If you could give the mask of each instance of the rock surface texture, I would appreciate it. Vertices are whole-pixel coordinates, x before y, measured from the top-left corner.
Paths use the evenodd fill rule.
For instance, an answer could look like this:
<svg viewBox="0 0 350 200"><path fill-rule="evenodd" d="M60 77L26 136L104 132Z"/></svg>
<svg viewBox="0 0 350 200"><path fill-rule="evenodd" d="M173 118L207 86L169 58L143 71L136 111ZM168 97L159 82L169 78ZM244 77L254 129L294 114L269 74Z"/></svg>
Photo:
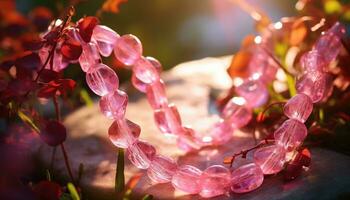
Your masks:
<svg viewBox="0 0 350 200"><path fill-rule="evenodd" d="M112 121L101 115L97 101L93 106L80 108L66 117L64 122L67 128L69 137L65 144L70 157L70 161L76 175L80 163L84 164L85 169L81 184L85 193L91 199L116 199L114 191L114 183L116 164L117 150L108 139L108 128ZM219 58L207 58L178 65L171 70L162 74L170 101L177 105L184 124L188 124L197 130L206 131L217 118L214 114L212 94L230 87L231 81L225 71L232 57ZM231 194L231 196L221 196L214 199L268 200L273 199L333 199L350 197L350 157L326 149L312 148L312 163L310 169L292 182L284 183L282 174L266 177L262 186L253 192L245 194ZM222 164L224 158L241 149L250 147L255 144L251 134L240 131L234 132L232 140L226 144L216 148L209 148L203 149L198 152L186 153L176 148L176 138L167 138L161 134L154 124L152 111L144 95L138 92L130 86L124 86L125 90L129 95L129 103L126 113L127 118L141 126L141 138L154 145L159 153L172 157L180 164L191 164L202 170L213 164ZM175 190L170 183L153 185L146 175L146 171L140 171L136 168L126 159L125 173L127 182L134 174L143 173L142 177L133 192L132 199L138 199L145 194L151 194L157 199L202 199L197 195L188 195ZM51 156L52 148L41 144L36 153L44 164L48 165ZM55 173L67 178L63 157L60 151L57 151L55 162ZM248 160L238 159L233 166L233 170L252 159L252 153L248 153Z"/></svg>

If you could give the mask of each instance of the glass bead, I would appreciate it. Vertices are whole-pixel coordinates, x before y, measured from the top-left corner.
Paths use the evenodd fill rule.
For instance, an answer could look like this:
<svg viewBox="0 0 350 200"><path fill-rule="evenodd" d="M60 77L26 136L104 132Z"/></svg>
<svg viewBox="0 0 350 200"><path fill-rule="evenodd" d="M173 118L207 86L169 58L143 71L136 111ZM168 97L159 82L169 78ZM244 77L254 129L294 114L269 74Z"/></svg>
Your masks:
<svg viewBox="0 0 350 200"><path fill-rule="evenodd" d="M150 104L153 109L159 109L163 107L167 107L168 102L165 90L164 82L161 80L147 86L146 89L146 93L148 100Z"/></svg>
<svg viewBox="0 0 350 200"><path fill-rule="evenodd" d="M200 192L201 190L201 184L200 179L202 172L201 170L193 166L189 165L184 165L179 167L174 175L173 174L172 180L172 184L175 188L190 194L196 194Z"/></svg>
<svg viewBox="0 0 350 200"><path fill-rule="evenodd" d="M266 174L274 174L280 172L283 168L283 166L285 162L286 153L284 149L283 148L276 145L270 145L272 146L268 146L260 148L256 150L253 157L254 159L254 163L258 165L265 175Z"/></svg>
<svg viewBox="0 0 350 200"><path fill-rule="evenodd" d="M156 156L155 156L150 166L147 171L147 174L151 181L155 183L165 183L170 182L177 169L177 165L175 161L173 159L166 157L158 155Z"/></svg>
<svg viewBox="0 0 350 200"><path fill-rule="evenodd" d="M298 147L303 141L307 135L307 129L305 125L299 121L294 119L289 119L284 122L274 133L274 137L277 145L281 146L282 147L287 151L291 151Z"/></svg>
<svg viewBox="0 0 350 200"><path fill-rule="evenodd" d="M128 103L128 95L124 92L120 90L116 90L115 92L109 93L101 98L99 102L100 109L103 114L110 119L123 118L125 114L127 105Z"/></svg>
<svg viewBox="0 0 350 200"><path fill-rule="evenodd" d="M172 105L155 110L154 115L155 121L157 126L162 133L167 134L179 134L182 129L181 120L179 113L175 105L171 104Z"/></svg>
<svg viewBox="0 0 350 200"><path fill-rule="evenodd" d="M136 142L129 146L127 150L128 158L133 165L140 169L145 169L149 168L150 164L155 156L156 155L156 151L155 147L148 143L143 141L136 141Z"/></svg>
<svg viewBox="0 0 350 200"><path fill-rule="evenodd" d="M263 182L264 179L264 175L260 167L253 163L252 163L241 166L233 171L231 175L231 190L236 193L244 193L252 191L260 187Z"/></svg>
<svg viewBox="0 0 350 200"><path fill-rule="evenodd" d="M227 103L223 110L221 115L224 120L228 121L236 128L240 128L248 124L252 117L252 110L243 105L239 105L235 100L235 98L233 98Z"/></svg>
<svg viewBox="0 0 350 200"><path fill-rule="evenodd" d="M119 81L118 77L114 71L112 69L105 65L101 63L102 64L98 64L91 68L90 69L86 74L86 81L91 90L96 94L100 96L103 96L113 92L118 89L119 85Z"/></svg>
<svg viewBox="0 0 350 200"><path fill-rule="evenodd" d="M248 107L254 108L259 107L266 103L269 97L269 95L266 87L261 81L251 79L253 80L245 80L242 84L237 87L236 86L236 90L237 94L244 98L245 98Z"/></svg>
<svg viewBox="0 0 350 200"><path fill-rule="evenodd" d="M142 55L142 45L140 41L136 36L129 34L128 35L124 35L122 36L118 39L114 48L114 53L117 59L124 64L128 66L130 66L134 64Z"/></svg>
<svg viewBox="0 0 350 200"><path fill-rule="evenodd" d="M213 165L204 170L201 176L200 181L202 188L200 195L201 196L205 198L209 198L225 194L230 184L230 171L226 168L224 166L218 165Z"/></svg>
<svg viewBox="0 0 350 200"><path fill-rule="evenodd" d="M112 52L116 43L118 38L120 37L115 31L108 27L103 25L96 25L93 31L92 38L92 39L96 41L98 48L99 51L102 56L109 57Z"/></svg>
<svg viewBox="0 0 350 200"><path fill-rule="evenodd" d="M90 43L83 45L82 46L83 50L82 53L79 58L79 63L81 67L81 68L84 72L88 72L92 67L94 67L100 63L101 59L101 58L98 52L97 46L95 43L91 42Z"/></svg>
<svg viewBox="0 0 350 200"><path fill-rule="evenodd" d="M153 83L159 80L160 79L159 74L157 70L152 64L153 63L149 62L146 58L139 58L135 63L133 68L132 68L135 75L137 79L144 83L149 84Z"/></svg>
<svg viewBox="0 0 350 200"><path fill-rule="evenodd" d="M301 93L294 96L290 99L287 102L284 106L283 111L284 109L284 114L289 118L298 120L303 123L306 121L312 112L313 108L313 104L312 101L309 96L306 95Z"/></svg>
<svg viewBox="0 0 350 200"><path fill-rule="evenodd" d="M138 125L130 121L123 118L124 119L116 119L109 128L108 131L109 138L114 145L120 148L127 148L136 141L140 134L141 129Z"/></svg>
<svg viewBox="0 0 350 200"><path fill-rule="evenodd" d="M310 73L305 73L296 83L296 88L298 93L302 93L310 97L313 103L316 103L320 101L323 97L325 92L326 85L326 77L324 73L314 72L313 73L309 72Z"/></svg>

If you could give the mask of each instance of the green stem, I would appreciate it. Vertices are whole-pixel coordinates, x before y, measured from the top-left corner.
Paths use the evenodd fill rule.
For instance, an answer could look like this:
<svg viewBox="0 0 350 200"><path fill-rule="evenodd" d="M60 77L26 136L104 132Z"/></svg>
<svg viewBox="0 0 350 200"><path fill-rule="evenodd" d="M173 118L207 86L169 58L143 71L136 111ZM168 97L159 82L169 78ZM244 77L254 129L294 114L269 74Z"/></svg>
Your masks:
<svg viewBox="0 0 350 200"><path fill-rule="evenodd" d="M124 167L124 149L120 148L119 147L118 152L117 164L116 171L115 184L115 188L116 192L120 192L124 191L125 182Z"/></svg>

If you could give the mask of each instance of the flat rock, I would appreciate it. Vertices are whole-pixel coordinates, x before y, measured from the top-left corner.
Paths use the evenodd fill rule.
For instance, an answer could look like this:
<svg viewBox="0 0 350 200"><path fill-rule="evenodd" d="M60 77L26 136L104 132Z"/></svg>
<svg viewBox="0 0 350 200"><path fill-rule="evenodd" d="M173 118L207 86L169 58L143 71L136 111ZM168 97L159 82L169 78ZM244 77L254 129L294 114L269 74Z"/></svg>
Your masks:
<svg viewBox="0 0 350 200"><path fill-rule="evenodd" d="M70 135L65 144L68 152L71 164L75 175L80 163L84 164L85 169L81 184L85 195L92 199L115 199L114 182L116 166L117 150L111 143L107 136L108 127L113 122L101 115L97 102L93 106L80 108L66 117L64 122ZM189 124L194 128L204 133L217 118L215 111L212 107L211 94L230 87L231 81L225 71L232 57L227 56L220 58L207 58L181 64L162 74L167 88L167 94L171 102L177 105L184 124ZM282 175L266 177L262 187L253 192L241 195L221 196L215 199L257 199L261 200L268 199L329 199L349 197L350 193L350 157L326 149L312 148L312 167L300 177L293 181L288 183L283 182ZM203 149L197 152L186 153L178 149L173 138L165 138L154 125L152 110L143 94L137 92L128 85L122 86L129 95L130 100L127 110L127 118L140 125L142 129L141 138L156 146L158 153L169 156L177 160L179 164L190 164L202 169L213 164L221 164L226 156L245 148L251 147L254 143L251 134L240 131L234 131L232 140L226 144L219 147ZM176 190L169 184L162 184L152 185L144 173L132 194L132 199L138 199L145 194L151 194L157 199L202 199L197 195L187 195ZM50 160L52 148L42 144L36 153L46 166ZM63 157L60 151L57 151L55 162L55 172L67 178ZM126 181L136 174L145 172L139 170L126 160L125 173ZM248 153L248 160L238 159L234 166L251 161L251 157Z"/></svg>

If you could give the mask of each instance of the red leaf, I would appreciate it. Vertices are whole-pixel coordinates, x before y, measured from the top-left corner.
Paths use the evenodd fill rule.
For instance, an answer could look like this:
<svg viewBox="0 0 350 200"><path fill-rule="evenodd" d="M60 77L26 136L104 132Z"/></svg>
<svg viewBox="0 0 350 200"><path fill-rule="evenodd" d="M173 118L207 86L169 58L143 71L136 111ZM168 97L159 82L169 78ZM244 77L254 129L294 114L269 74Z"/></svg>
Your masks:
<svg viewBox="0 0 350 200"><path fill-rule="evenodd" d="M61 50L62 55L67 59L70 60L77 60L80 56L82 52L82 48L81 44L77 41L71 38L65 40L62 45Z"/></svg>
<svg viewBox="0 0 350 200"><path fill-rule="evenodd" d="M41 73L39 80L42 82L48 83L48 82L58 79L60 76L61 75L57 72L52 70L46 69L44 69Z"/></svg>
<svg viewBox="0 0 350 200"><path fill-rule="evenodd" d="M53 14L52 13L48 8L44 7L38 7L31 11L30 16L31 19L33 23L37 28L39 32L42 32L46 30L53 18Z"/></svg>
<svg viewBox="0 0 350 200"><path fill-rule="evenodd" d="M79 30L79 33L82 38L85 42L90 42L94 27L99 24L99 20L96 17L90 16L82 18L78 21L78 25L77 26Z"/></svg>
<svg viewBox="0 0 350 200"><path fill-rule="evenodd" d="M61 186L56 183L49 181L42 181L35 185L33 189L33 190L36 195L38 199L43 200L59 200L60 196L62 195L62 191Z"/></svg>
<svg viewBox="0 0 350 200"><path fill-rule="evenodd" d="M62 143L66 140L66 129L64 126L64 125L57 121L53 120L49 121L48 121L44 124L44 128L41 131L40 136L42 140L46 143L51 146L56 146Z"/></svg>
<svg viewBox="0 0 350 200"><path fill-rule="evenodd" d="M55 96L58 89L55 87L50 86L52 85L47 85L43 86L39 91L38 90L37 97L42 98L47 98L47 99L52 97Z"/></svg>

